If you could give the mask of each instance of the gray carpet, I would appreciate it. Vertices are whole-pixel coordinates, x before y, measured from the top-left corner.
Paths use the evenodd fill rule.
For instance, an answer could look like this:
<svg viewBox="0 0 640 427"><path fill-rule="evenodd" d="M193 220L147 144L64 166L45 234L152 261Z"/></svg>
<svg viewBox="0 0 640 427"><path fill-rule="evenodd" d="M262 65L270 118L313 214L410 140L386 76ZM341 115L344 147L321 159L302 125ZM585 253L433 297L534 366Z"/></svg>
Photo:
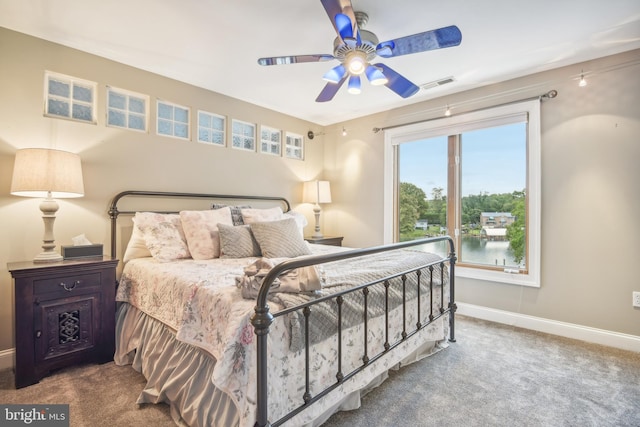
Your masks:
<svg viewBox="0 0 640 427"><path fill-rule="evenodd" d="M387 381L363 398L363 406L358 410L339 413L330 418L322 427L365 426L551 426L640 426L640 354L610 348L459 316L457 324L457 342L438 354L392 373ZM144 378L129 367L119 367L109 363L102 365L89 365L61 370L42 380L39 384L18 390L13 390L13 375L10 370L0 371L0 403L70 403L71 426L173 426L167 405L136 405L135 401L144 383Z"/></svg>

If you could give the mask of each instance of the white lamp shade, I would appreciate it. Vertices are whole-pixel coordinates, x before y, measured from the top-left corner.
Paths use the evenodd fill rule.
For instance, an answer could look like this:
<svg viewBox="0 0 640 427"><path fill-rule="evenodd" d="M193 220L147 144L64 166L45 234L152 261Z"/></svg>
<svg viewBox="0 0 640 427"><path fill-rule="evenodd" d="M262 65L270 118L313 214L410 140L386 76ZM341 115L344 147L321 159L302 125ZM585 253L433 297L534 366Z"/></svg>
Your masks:
<svg viewBox="0 0 640 427"><path fill-rule="evenodd" d="M321 181L315 180L315 181L304 182L303 195L303 202L307 203L318 204L327 203L331 203L331 196L330 185L329 181Z"/></svg>
<svg viewBox="0 0 640 427"><path fill-rule="evenodd" d="M49 191L52 198L62 198L83 197L84 191L81 162L80 157L76 154L58 150L35 148L21 149L16 152L11 188L10 192L14 195L28 197L47 197Z"/></svg>

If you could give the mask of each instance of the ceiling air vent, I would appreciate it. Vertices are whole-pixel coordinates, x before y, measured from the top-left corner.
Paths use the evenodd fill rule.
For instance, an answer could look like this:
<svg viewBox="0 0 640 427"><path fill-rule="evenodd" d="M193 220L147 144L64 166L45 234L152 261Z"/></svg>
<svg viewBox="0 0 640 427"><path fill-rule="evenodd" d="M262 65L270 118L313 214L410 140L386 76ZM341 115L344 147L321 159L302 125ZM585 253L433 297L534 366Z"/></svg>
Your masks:
<svg viewBox="0 0 640 427"><path fill-rule="evenodd" d="M454 82L456 80L452 76L448 77L447 77L421 85L421 88L427 90L425 89L429 89L437 87L450 83Z"/></svg>

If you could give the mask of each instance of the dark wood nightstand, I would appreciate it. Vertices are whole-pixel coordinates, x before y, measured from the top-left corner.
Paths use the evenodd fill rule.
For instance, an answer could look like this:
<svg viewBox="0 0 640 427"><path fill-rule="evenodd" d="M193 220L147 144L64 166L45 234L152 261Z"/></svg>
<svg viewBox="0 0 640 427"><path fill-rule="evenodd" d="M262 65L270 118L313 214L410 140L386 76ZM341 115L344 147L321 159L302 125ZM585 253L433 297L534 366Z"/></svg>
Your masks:
<svg viewBox="0 0 640 427"><path fill-rule="evenodd" d="M13 262L6 265L14 280L15 292L15 335L16 347L15 384L17 389L36 383L52 370L84 362L104 363L113 360L115 345L115 296L116 284L115 273L118 260L113 260L108 256L50 263Z"/></svg>
<svg viewBox="0 0 640 427"><path fill-rule="evenodd" d="M304 238L307 242L315 244L331 245L336 246L342 246L342 242L343 238L342 236L326 236L318 238L312 236L308 236Z"/></svg>

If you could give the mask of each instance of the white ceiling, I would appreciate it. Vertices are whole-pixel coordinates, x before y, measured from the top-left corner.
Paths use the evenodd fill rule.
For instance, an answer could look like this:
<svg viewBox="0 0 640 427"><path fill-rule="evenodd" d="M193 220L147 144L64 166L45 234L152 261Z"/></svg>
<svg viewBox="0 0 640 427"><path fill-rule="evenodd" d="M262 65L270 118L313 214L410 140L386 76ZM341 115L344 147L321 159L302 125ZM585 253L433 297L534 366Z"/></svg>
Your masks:
<svg viewBox="0 0 640 427"><path fill-rule="evenodd" d="M265 67L256 64L258 57L311 54L332 54L335 32L320 0L0 0L0 26L45 39L217 92L322 125L326 125L529 74L634 49L640 48L640 0L394 0L353 0L353 9L369 14L367 29L384 41L450 25L457 25L463 34L461 46L380 60L419 86L451 75L456 82L433 89L423 90L405 100L384 86L375 87L364 81L361 95L349 95L344 86L329 103L316 103L315 99L326 83L320 77L339 62L305 63Z"/></svg>

